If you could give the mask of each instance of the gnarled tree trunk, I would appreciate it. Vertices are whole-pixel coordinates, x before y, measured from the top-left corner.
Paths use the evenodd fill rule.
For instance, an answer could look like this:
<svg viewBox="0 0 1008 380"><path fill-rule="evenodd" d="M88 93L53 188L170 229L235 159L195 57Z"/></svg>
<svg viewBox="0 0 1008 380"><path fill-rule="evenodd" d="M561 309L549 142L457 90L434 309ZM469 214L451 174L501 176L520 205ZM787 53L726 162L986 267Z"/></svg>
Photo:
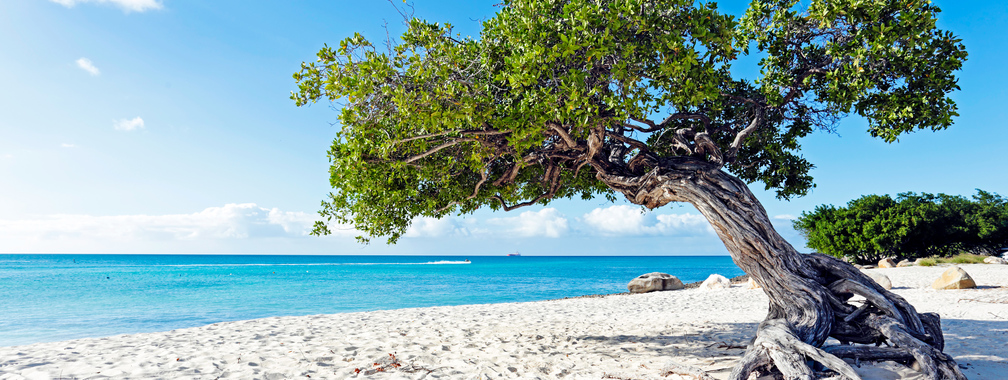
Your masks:
<svg viewBox="0 0 1008 380"><path fill-rule="evenodd" d="M909 365L915 363L930 379L965 379L954 360L942 352L944 344L937 313L920 314L903 298L884 289L851 265L825 255L799 253L775 231L763 207L742 181L712 164L686 156L662 160L644 175L628 177L600 174L598 178L626 196L631 202L653 209L672 202L687 202L695 206L708 220L729 251L735 263L760 285L768 295L770 303L768 315L760 325L755 338L731 376L733 380L747 380L752 373L774 373L786 379L812 379L837 373L843 378L859 379L858 374L840 358L859 360L894 360ZM842 345L823 346L829 336L838 339ZM812 360L833 371L818 373ZM865 302L850 301L854 295L863 296ZM886 343L891 347L878 347L878 343Z"/></svg>

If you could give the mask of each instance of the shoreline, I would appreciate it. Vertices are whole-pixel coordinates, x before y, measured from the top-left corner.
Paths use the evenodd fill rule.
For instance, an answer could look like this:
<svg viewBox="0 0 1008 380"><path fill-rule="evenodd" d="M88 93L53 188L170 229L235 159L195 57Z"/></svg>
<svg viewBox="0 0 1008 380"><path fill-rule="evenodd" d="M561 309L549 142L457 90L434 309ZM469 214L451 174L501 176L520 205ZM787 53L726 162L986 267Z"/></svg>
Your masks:
<svg viewBox="0 0 1008 380"><path fill-rule="evenodd" d="M707 291L695 289L639 294L620 293L531 302L446 306L291 317L278 317L223 323L169 331L0 347L0 380L48 378L316 378L595 378L660 378L660 371L670 360L701 368L717 379L725 378L743 351L766 312L767 300L763 292L734 284L730 289ZM945 352L953 356L970 379L995 379L1008 371L1008 265L971 264L961 266L976 280L979 289L939 291L926 288L946 267L916 267L872 269L891 277L895 291L920 310L940 313L947 343ZM877 363L857 369L867 378L916 379L919 373L894 363Z"/></svg>
<svg viewBox="0 0 1008 380"><path fill-rule="evenodd" d="M8 291L0 300L0 347L129 333L153 332L200 326L225 321L237 321L278 316L295 316L436 306L545 300L584 295L625 292L627 280L645 272L664 271L677 274L685 281L703 280L710 272L731 276L742 274L729 257L709 258L674 256L641 258L637 257L484 257L464 266L451 263L462 261L438 256L390 256L318 257L267 256L251 258L214 255L197 257L136 255L83 259L75 255L62 257L20 255L0 260L0 287Z"/></svg>

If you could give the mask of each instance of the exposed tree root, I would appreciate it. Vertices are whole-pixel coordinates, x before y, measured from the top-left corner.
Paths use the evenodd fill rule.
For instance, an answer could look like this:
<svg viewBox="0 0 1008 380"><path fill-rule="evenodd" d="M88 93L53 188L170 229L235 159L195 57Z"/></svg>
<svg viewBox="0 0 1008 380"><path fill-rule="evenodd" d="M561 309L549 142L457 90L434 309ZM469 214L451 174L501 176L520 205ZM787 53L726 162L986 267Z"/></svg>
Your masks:
<svg viewBox="0 0 1008 380"><path fill-rule="evenodd" d="M744 182L713 165L690 158L678 157L655 160L651 170L640 175L626 176L606 174L601 166L597 176L612 188L623 193L631 202L653 209L672 202L689 202L706 217L732 256L734 262L762 287L770 302L768 315L757 331L757 335L730 377L734 380L749 380L751 375L771 374L782 379L861 379L845 359L858 363L862 361L891 360L917 367L932 380L956 380L965 379L954 360L942 352L944 345L938 315L920 314L903 298L883 288L855 267L832 257L819 254L801 254L775 231L766 212ZM836 347L823 346L831 336L842 344Z"/></svg>
<svg viewBox="0 0 1008 380"><path fill-rule="evenodd" d="M810 271L794 271L813 275L801 284L790 283L794 289L786 289L800 297L812 294L823 298L817 310L803 310L804 315L814 312L822 317L817 323L829 325L828 336L840 341L841 345L823 346L812 337L804 337L788 317L796 313L775 313L772 304L770 316L759 326L756 337L729 378L733 380L747 380L751 375L772 374L781 379L805 379L830 378L857 380L861 379L850 365L842 359L850 359L855 362L889 360L908 365L913 365L931 380L965 380L954 359L942 352L944 345L938 314L929 313L920 314L903 298L886 290L851 265L830 257L818 254L802 255L804 263ZM860 306L854 296L862 297ZM821 367L827 371L817 371Z"/></svg>

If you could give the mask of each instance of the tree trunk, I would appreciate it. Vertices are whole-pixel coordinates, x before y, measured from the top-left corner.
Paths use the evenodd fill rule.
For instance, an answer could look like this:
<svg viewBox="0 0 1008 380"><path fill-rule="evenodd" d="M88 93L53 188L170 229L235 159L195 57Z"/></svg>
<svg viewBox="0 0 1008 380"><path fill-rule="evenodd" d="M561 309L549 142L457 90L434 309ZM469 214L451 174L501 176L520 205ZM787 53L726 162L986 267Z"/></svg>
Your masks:
<svg viewBox="0 0 1008 380"><path fill-rule="evenodd" d="M653 170L638 176L620 176L599 174L599 178L632 202L653 209L672 202L687 202L695 206L708 220L729 251L735 263L761 286L770 299L769 312L739 365L733 371L731 379L745 380L753 373L773 373L784 379L811 379L839 374L842 378L860 379L850 366L840 358L859 360L894 360L908 364L915 363L930 379L965 379L952 358L942 353L943 345L939 317L935 314L920 314L903 298L884 289L851 265L825 255L799 253L775 231L763 207L742 181L711 163L687 157L663 159ZM843 345L822 348L828 337L837 338ZM895 348L846 344L850 343L887 343ZM816 362L832 371L816 372L809 360ZM865 303L848 302L854 294L864 297Z"/></svg>

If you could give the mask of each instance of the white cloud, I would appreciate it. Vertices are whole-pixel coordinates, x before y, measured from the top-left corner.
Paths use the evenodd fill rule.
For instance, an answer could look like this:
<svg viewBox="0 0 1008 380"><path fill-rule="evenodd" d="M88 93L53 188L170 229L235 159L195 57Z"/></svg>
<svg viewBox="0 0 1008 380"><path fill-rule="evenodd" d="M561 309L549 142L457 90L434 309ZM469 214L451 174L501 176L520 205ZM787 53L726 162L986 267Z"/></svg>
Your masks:
<svg viewBox="0 0 1008 380"><path fill-rule="evenodd" d="M92 76L96 76L100 75L100 70L87 58L83 57L76 60L77 66L91 74Z"/></svg>
<svg viewBox="0 0 1008 380"><path fill-rule="evenodd" d="M513 217L492 218L481 220L474 218L463 218L447 217L440 219L425 217L415 218L403 237L412 238L474 237L507 238L519 238L542 237L556 238L566 234L569 230L568 221L560 212L553 208L547 208L537 211L527 211Z"/></svg>
<svg viewBox="0 0 1008 380"><path fill-rule="evenodd" d="M199 212L188 214L97 216L85 215L55 215L33 220L0 221L0 230L6 235L43 240L78 239L104 239L112 242L142 240L148 241L218 239L242 239L268 237L295 237L307 235L316 219L313 215L301 212L285 212L275 208L267 209L252 203L239 204L228 204L222 207L211 207Z"/></svg>
<svg viewBox="0 0 1008 380"><path fill-rule="evenodd" d="M115 120L113 125L116 130L123 131L131 131L144 128L145 126L144 120L140 116L132 119L125 119Z"/></svg>
<svg viewBox="0 0 1008 380"><path fill-rule="evenodd" d="M412 222L410 226L404 234L405 237L442 237L456 235L468 235L468 229L458 227L454 218L448 217L439 219L428 217L417 217Z"/></svg>
<svg viewBox="0 0 1008 380"><path fill-rule="evenodd" d="M66 143L62 143L61 146L63 148L73 148L77 146L74 144Z"/></svg>
<svg viewBox="0 0 1008 380"><path fill-rule="evenodd" d="M676 235L706 235L713 234L713 230L706 219L701 215L688 213L682 214L653 214L649 212L642 212L641 208L625 205L617 205L604 208L597 208L588 213L583 215L582 220L598 234L607 236Z"/></svg>
<svg viewBox="0 0 1008 380"><path fill-rule="evenodd" d="M793 215L789 214L780 214L782 215L777 215L773 217L773 219L780 220L794 220L797 218Z"/></svg>
<svg viewBox="0 0 1008 380"><path fill-rule="evenodd" d="M143 12L149 10L158 10L163 8L163 6L159 0L50 0L69 8L81 3L112 4L119 7L127 12L133 11L138 12Z"/></svg>
<svg viewBox="0 0 1008 380"><path fill-rule="evenodd" d="M704 216L697 214L686 213L684 214L660 214L655 216L658 222L654 227L656 234L665 235L715 235L713 228Z"/></svg>
<svg viewBox="0 0 1008 380"><path fill-rule="evenodd" d="M522 212L518 217L496 218L487 219L486 224L502 227L503 233L515 235L521 237L545 237L556 238L566 234L569 228L567 219L559 211L554 208L545 208L539 211L528 211Z"/></svg>
<svg viewBox="0 0 1008 380"><path fill-rule="evenodd" d="M622 205L605 208L597 208L584 215L583 219L587 224L603 234L608 235L641 235L644 228L644 214L640 208Z"/></svg>

